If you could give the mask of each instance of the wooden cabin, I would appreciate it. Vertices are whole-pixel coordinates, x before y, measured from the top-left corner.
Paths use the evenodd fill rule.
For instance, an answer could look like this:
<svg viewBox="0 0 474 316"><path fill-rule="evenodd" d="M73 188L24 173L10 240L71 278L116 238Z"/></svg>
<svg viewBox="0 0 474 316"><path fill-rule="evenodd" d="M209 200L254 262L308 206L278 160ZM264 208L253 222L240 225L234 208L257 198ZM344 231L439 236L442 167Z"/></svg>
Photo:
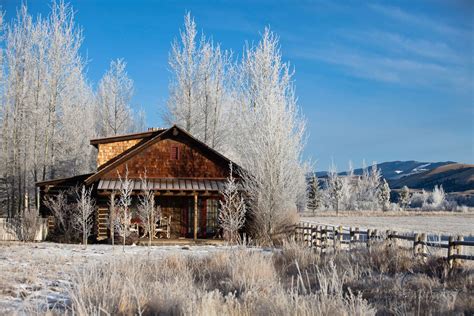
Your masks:
<svg viewBox="0 0 474 316"><path fill-rule="evenodd" d="M95 234L98 241L111 237L108 225L110 195L114 192L118 193L121 187L120 177L124 178L128 169L128 178L133 182L132 213L132 221L137 208L138 198L141 188L141 178L145 173L155 194L156 204L160 206L164 217L171 218L170 231L170 238L215 238L218 234L218 214L220 195L230 171L229 166L230 160L200 141L178 126L173 126L168 129L152 129L146 132L94 139L89 142L98 149L97 160L97 172L68 178L45 181L37 183L41 202L47 196L77 185L92 186L97 207ZM42 216L48 216L49 210L42 204L40 208ZM234 171L239 167L234 164Z"/></svg>

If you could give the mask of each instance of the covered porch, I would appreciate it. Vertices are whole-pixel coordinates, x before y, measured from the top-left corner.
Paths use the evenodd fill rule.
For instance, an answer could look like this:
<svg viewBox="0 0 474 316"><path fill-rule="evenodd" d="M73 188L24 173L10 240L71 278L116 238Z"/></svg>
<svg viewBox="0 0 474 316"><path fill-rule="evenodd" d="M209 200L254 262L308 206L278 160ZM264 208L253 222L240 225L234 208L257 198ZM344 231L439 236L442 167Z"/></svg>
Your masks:
<svg viewBox="0 0 474 316"><path fill-rule="evenodd" d="M222 239L222 233L219 228L218 223L219 201L221 197L219 193L224 189L225 179L166 179L154 179L148 180L155 197L155 204L161 208L160 219L157 219L157 225L162 228L168 226L167 229L160 230L157 234L153 233L153 244L184 244L189 243L190 239L196 242ZM121 185L120 180L100 180L97 189L98 206L97 223L97 240L109 239L111 232L107 224L109 216L109 202L111 194L119 192ZM142 184L141 180L136 179L132 180L132 204L131 208L132 216L132 223L135 223L140 237L140 243L147 243L149 239L141 235L140 224L137 220L137 206Z"/></svg>

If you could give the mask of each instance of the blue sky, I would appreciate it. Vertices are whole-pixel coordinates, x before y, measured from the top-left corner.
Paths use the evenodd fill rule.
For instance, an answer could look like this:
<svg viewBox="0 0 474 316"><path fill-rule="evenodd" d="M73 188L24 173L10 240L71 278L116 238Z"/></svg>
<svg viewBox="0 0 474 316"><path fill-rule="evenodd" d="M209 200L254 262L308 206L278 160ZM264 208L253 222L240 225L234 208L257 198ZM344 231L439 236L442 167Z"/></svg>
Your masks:
<svg viewBox="0 0 474 316"><path fill-rule="evenodd" d="M305 157L315 162L318 170L326 170L333 159L341 171L350 159L359 167L362 160L382 162L396 160L443 161L447 159L474 164L474 1L382 1L376 2L342 1L338 2L322 1L105 1L80 0L71 2L76 11L76 21L83 29L85 38L82 49L89 62L87 68L89 80L95 85L107 68L111 59L123 58L127 61L129 74L135 84L134 106L141 107L146 111L148 126L163 126L159 114L166 104L170 74L167 62L171 41L178 36L185 12L190 11L196 20L199 29L239 57L245 43L255 43L266 25L279 35L283 56L295 69L295 82L299 103L307 120L308 136ZM50 1L28 1L31 13L48 14ZM0 0L8 21L13 17L20 1Z"/></svg>

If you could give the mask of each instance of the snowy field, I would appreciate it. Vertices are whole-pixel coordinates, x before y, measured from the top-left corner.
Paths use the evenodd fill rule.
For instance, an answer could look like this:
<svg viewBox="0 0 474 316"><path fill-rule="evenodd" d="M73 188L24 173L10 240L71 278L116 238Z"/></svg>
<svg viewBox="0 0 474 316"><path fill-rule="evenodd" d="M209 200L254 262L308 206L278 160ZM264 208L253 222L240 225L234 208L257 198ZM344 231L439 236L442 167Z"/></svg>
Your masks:
<svg viewBox="0 0 474 316"><path fill-rule="evenodd" d="M411 215L398 215L390 214L384 215L383 213L371 214L357 213L353 212L348 215L343 213L338 216L328 216L326 215L311 217L312 216L302 217L302 220L324 225L338 225L354 227L377 229L382 231L389 230L394 230L400 232L413 232L449 235L455 235L474 236L474 213L444 213L440 214L426 213L418 213Z"/></svg>
<svg viewBox="0 0 474 316"><path fill-rule="evenodd" d="M89 245L86 251L81 245L59 244L45 242L39 243L0 242L0 315L28 313L28 306L32 306L61 304L66 299L64 287L69 284L72 275L85 264L110 260L123 257L132 257L138 260L145 257L155 258L159 260L167 256L182 254L196 256L205 256L215 254L222 251L228 251L231 247L223 246L153 246L149 248L144 246L126 246L124 254L121 246L101 245Z"/></svg>

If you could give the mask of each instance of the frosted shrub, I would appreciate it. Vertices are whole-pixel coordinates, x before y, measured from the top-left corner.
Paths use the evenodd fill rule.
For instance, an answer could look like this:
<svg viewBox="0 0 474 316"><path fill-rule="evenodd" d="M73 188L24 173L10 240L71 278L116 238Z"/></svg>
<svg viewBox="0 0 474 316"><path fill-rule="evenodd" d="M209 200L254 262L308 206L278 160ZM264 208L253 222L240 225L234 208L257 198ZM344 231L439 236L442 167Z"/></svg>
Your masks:
<svg viewBox="0 0 474 316"><path fill-rule="evenodd" d="M430 196L430 193L425 191L425 190L420 191L422 192L414 192L409 199L409 203L408 204L413 208L422 208L423 205L427 205L426 204Z"/></svg>
<svg viewBox="0 0 474 316"><path fill-rule="evenodd" d="M451 211L456 210L457 204L455 201L448 200L446 194L441 186L435 186L432 192L428 192L422 189L422 192L413 194L410 199L410 205L412 208L416 208L427 211Z"/></svg>
<svg viewBox="0 0 474 316"><path fill-rule="evenodd" d="M442 205L446 200L446 195L442 186L438 187L439 186L435 186L432 193L431 194L430 198L430 202L433 206L438 207Z"/></svg>

